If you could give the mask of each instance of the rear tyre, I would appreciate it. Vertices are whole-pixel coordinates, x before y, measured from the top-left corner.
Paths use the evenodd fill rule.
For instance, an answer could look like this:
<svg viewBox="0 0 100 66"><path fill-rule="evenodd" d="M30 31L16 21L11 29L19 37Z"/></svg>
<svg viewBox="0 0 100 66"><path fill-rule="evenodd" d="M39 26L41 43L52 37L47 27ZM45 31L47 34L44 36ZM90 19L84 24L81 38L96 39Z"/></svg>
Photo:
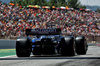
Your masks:
<svg viewBox="0 0 100 66"><path fill-rule="evenodd" d="M78 36L80 37L76 37L75 41L76 45L76 52L78 55L82 55L86 54L88 46L84 36Z"/></svg>
<svg viewBox="0 0 100 66"><path fill-rule="evenodd" d="M26 38L19 38L18 40L17 38L16 45L16 55L19 57L29 57L30 55L31 50L30 49L30 41Z"/></svg>
<svg viewBox="0 0 100 66"><path fill-rule="evenodd" d="M64 37L66 38L62 38L61 41L61 54L64 56L74 56L75 54L75 48L74 44L75 46L74 42L74 38L72 37Z"/></svg>

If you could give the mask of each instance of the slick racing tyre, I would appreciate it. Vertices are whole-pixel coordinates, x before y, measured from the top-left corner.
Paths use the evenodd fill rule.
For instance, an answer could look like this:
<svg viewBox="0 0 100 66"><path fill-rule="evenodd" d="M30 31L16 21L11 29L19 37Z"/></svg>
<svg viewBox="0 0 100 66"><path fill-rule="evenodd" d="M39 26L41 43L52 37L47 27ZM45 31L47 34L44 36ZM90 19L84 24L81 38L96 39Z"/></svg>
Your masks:
<svg viewBox="0 0 100 66"><path fill-rule="evenodd" d="M88 46L86 40L84 36L79 36L75 38L76 48L76 53L79 55L86 54Z"/></svg>
<svg viewBox="0 0 100 66"><path fill-rule="evenodd" d="M25 38L21 38L17 39L16 44L16 55L19 57L29 57L30 55L31 50L30 49L30 42L27 37L23 37Z"/></svg>
<svg viewBox="0 0 100 66"><path fill-rule="evenodd" d="M74 56L75 54L75 49L74 38L69 36L67 36L61 39L61 54L64 56Z"/></svg>

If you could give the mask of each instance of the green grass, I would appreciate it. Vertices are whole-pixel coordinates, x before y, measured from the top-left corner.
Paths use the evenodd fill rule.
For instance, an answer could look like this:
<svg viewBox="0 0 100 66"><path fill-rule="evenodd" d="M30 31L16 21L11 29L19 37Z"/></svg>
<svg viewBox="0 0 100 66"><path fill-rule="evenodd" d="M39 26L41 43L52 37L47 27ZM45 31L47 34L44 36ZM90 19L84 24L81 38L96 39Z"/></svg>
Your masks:
<svg viewBox="0 0 100 66"><path fill-rule="evenodd" d="M0 49L0 57L8 56L12 55L16 55L15 49Z"/></svg>

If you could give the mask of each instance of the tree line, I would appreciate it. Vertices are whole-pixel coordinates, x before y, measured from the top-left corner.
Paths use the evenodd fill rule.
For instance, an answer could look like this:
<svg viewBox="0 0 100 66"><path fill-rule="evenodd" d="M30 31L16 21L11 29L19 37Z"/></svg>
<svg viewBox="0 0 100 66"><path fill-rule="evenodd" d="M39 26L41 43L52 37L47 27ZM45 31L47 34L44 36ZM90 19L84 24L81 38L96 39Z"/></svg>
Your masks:
<svg viewBox="0 0 100 66"><path fill-rule="evenodd" d="M45 6L49 6L52 7L53 6L58 7L63 6L67 6L71 8L86 8L86 6L80 5L82 4L78 1L80 0L11 0L10 3L12 3L17 4L22 6L33 5Z"/></svg>

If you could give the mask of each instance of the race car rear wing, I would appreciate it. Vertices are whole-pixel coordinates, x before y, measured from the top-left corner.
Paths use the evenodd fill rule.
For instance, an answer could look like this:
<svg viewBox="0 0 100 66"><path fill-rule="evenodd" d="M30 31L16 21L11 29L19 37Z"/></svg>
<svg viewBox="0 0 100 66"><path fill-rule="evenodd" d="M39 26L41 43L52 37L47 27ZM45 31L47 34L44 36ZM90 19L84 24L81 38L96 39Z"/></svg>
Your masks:
<svg viewBox="0 0 100 66"><path fill-rule="evenodd" d="M51 28L53 29L26 29L26 35L59 35L61 33L61 29L59 28L55 29Z"/></svg>

